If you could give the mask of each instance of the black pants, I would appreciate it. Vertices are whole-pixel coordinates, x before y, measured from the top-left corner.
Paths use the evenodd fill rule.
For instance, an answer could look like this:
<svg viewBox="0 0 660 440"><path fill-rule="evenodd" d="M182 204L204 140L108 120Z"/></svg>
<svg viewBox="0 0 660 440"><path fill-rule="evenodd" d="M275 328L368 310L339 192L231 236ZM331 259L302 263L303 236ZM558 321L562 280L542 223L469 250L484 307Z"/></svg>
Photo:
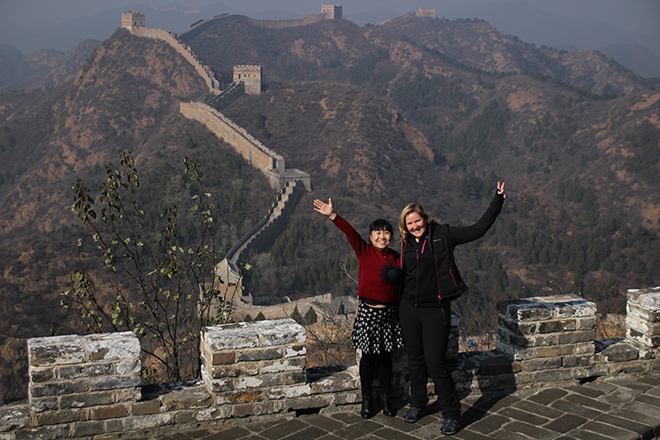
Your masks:
<svg viewBox="0 0 660 440"><path fill-rule="evenodd" d="M427 384L429 375L434 382L439 405L442 409L444 418L460 418L460 403L446 360L446 353L450 329L450 307L417 307L403 300L400 305L400 319L404 340L404 344L408 357L411 398L411 406L422 408L428 403Z"/></svg>
<svg viewBox="0 0 660 440"><path fill-rule="evenodd" d="M361 387L363 398L370 398L372 394L372 383L377 374L379 382L380 390L381 395L389 395L392 375L392 363L391 352L385 352L377 354L369 354L363 353L360 361L359 368Z"/></svg>

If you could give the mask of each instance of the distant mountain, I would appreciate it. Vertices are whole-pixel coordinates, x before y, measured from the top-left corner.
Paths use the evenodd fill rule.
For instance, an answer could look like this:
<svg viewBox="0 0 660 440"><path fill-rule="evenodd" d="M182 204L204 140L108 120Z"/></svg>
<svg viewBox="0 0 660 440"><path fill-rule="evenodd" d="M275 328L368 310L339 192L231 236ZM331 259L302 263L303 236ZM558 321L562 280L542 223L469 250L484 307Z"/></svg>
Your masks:
<svg viewBox="0 0 660 440"><path fill-rule="evenodd" d="M55 49L65 53L85 39L106 39L120 26L119 15L129 9L146 13L148 26L177 33L185 30L194 22L222 14L247 15L264 20L300 19L303 15L292 6L286 10L269 9L265 4L259 13L245 12L254 9L252 5L243 9L220 2L194 9L178 2L163 8L146 3L134 3L121 8L112 8L101 13L80 17L48 27L40 24L32 28L29 23L8 23L3 33L13 35L5 38L25 53L32 53L42 49ZM461 19L483 19L506 34L514 35L526 42L534 43L538 46L549 46L556 49L599 50L611 45L635 45L643 47L660 57L660 38L656 35L649 35L642 32L623 30L609 24L585 22L566 16L557 16L542 11L525 1L513 2L487 2L482 6L469 11L453 12L442 7L440 2L435 6L438 18ZM381 7L366 11L354 12L354 5L344 5L344 17L359 25L378 24L403 14L391 8ZM660 76L660 61L633 59L629 55L614 59L637 74L649 77ZM638 72L638 65L645 70Z"/></svg>
<svg viewBox="0 0 660 440"><path fill-rule="evenodd" d="M612 25L600 22L583 22L568 16L554 16L538 9L525 1L504 3L489 3L469 13L447 14L450 19L476 17L486 20L495 27L510 35L514 35L527 42L548 46L558 49L568 49L572 47L578 50L600 50L637 74L647 77L656 77L660 75L660 37L656 35L649 35L642 32L622 30ZM645 62L631 54L616 53L623 56L612 56L613 52L607 52L601 49L612 45L634 45L642 47L656 55ZM638 70L638 66L645 70Z"/></svg>
<svg viewBox="0 0 660 440"><path fill-rule="evenodd" d="M623 45L612 44L601 47L599 51L616 60L623 65L642 76L648 78L660 76L660 56L643 46L637 45Z"/></svg>
<svg viewBox="0 0 660 440"><path fill-rule="evenodd" d="M90 54L101 42L97 40L85 40L79 44L66 54L53 50L41 50L34 54L25 57L16 49L11 46L6 46L4 52L11 55L7 56L0 56L0 91L25 90L23 91L46 90L73 80L78 70Z"/></svg>

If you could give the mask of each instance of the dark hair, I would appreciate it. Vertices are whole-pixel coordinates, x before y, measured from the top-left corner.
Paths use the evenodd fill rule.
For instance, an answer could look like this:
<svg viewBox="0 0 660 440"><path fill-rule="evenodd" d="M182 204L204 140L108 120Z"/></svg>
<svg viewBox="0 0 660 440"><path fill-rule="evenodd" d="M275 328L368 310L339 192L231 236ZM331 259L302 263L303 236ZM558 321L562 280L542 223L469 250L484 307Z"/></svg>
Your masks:
<svg viewBox="0 0 660 440"><path fill-rule="evenodd" d="M382 219L376 219L370 224L369 229L369 234L374 231L387 231L391 233L393 233L393 227L391 223L386 220Z"/></svg>

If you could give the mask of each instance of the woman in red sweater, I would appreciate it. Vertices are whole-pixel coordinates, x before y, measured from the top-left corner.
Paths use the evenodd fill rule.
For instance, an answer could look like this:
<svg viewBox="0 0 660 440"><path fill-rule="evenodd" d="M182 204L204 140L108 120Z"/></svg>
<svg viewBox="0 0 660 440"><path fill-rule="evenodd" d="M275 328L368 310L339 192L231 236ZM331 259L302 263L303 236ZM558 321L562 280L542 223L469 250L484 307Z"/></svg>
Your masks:
<svg viewBox="0 0 660 440"><path fill-rule="evenodd" d="M396 415L390 405L389 398L392 373L392 351L403 346L402 336L398 321L398 291L401 271L399 267L399 253L389 248L392 239L393 227L387 220L379 219L371 223L369 233L370 243L364 240L351 225L334 211L331 198L327 203L316 199L313 206L316 211L328 217L345 235L358 257L359 269L359 282L357 295L359 299L358 310L351 337L355 349L360 349L362 353L359 366L362 396L361 416L366 419L376 414L372 402L372 383L377 373L379 380L383 414L390 417Z"/></svg>

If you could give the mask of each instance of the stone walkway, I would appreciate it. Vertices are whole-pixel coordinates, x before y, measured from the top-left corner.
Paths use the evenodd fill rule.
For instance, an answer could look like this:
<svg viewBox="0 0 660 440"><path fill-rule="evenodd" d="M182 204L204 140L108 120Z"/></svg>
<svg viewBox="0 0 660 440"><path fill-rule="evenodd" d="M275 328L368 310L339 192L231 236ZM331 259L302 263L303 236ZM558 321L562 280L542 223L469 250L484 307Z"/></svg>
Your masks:
<svg viewBox="0 0 660 440"><path fill-rule="evenodd" d="M468 397L462 400L463 414L461 419L462 429L452 438L469 440L486 439L515 440L521 439L550 440L605 440L660 439L660 373L639 378L596 381L582 385L547 388L533 392L521 392L489 399L482 397ZM415 424L405 423L401 417L407 408L401 408L393 419L379 414L368 420L361 419L357 407L306 415L269 417L249 420L238 420L235 424L214 429L208 427L176 432L166 429L124 438L179 440L199 439L208 440L351 440L355 439L368 440L430 440L444 437L440 432L442 414L431 404L427 414Z"/></svg>

